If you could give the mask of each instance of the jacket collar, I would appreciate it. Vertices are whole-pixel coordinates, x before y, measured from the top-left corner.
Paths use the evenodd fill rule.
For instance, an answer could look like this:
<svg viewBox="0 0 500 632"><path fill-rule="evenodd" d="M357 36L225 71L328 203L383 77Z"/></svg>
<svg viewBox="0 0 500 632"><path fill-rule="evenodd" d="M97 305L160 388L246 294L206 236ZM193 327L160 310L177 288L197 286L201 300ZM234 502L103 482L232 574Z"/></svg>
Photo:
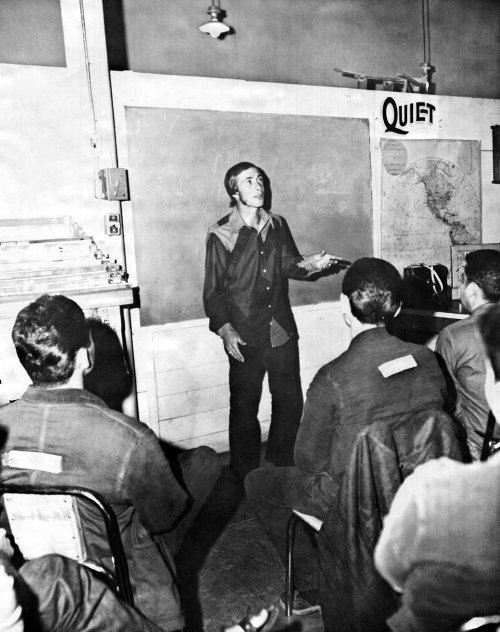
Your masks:
<svg viewBox="0 0 500 632"><path fill-rule="evenodd" d="M363 344L371 340L380 340L392 337L388 332L385 326L378 326L373 328L363 331L357 335L352 339L351 344Z"/></svg>
<svg viewBox="0 0 500 632"><path fill-rule="evenodd" d="M74 388L46 388L30 385L22 396L22 400L32 403L49 404L66 404L91 403L106 407L108 407L103 400L86 390Z"/></svg>
<svg viewBox="0 0 500 632"><path fill-rule="evenodd" d="M488 302L479 306L475 309L473 310L469 316L469 318L471 318L478 319L480 316L491 308L493 304L489 302Z"/></svg>

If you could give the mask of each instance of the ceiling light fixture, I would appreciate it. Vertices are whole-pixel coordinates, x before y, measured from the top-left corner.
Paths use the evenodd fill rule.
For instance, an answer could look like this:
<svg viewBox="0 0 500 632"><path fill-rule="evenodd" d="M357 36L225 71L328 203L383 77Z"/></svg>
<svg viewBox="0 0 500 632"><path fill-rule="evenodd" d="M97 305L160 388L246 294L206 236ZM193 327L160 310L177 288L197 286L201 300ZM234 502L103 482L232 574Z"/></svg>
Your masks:
<svg viewBox="0 0 500 632"><path fill-rule="evenodd" d="M219 18L219 17L222 12L219 0L213 0L213 3L208 7L207 13L211 16L210 20L202 24L198 29L202 32L208 34L213 38L219 38L223 34L230 32L231 28L223 23Z"/></svg>

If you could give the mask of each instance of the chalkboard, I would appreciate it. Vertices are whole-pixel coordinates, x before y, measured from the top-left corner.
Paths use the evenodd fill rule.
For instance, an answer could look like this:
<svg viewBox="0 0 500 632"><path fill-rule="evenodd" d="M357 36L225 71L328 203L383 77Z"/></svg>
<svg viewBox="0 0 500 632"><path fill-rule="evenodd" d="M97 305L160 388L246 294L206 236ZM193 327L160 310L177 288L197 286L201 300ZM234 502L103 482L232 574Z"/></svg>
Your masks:
<svg viewBox="0 0 500 632"><path fill-rule="evenodd" d="M300 253L309 254L322 248L351 260L373 253L373 241L368 121L364 119L165 108L126 107L130 191L133 213L135 253L137 280L140 290L140 326L155 325L204 317L202 298L206 236L208 227L229 213L229 200L223 184L224 176L229 167L240 161L250 161L260 166L270 179L272 194L272 211L286 218ZM339 295L342 274L318 279L314 282L290 281L290 296L293 306L336 300Z"/></svg>

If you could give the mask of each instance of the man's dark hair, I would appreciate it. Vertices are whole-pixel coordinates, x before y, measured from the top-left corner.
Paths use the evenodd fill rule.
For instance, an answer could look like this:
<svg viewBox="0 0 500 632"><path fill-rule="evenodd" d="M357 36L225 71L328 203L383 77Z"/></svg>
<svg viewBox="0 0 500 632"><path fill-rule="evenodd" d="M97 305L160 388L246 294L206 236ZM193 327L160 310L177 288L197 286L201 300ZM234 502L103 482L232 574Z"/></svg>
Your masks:
<svg viewBox="0 0 500 632"><path fill-rule="evenodd" d="M346 272L342 284L342 291L349 299L353 315L362 323L380 325L392 317L400 306L402 294L402 281L399 273L393 265L382 259L365 257L355 261Z"/></svg>
<svg viewBox="0 0 500 632"><path fill-rule="evenodd" d="M263 174L262 169L254 164L249 162L240 162L230 168L227 172L224 179L224 184L227 192L230 198L230 202L229 206L232 207L236 206L236 202L233 198L234 194L238 192L237 187L237 177L244 171L251 168L255 168L262 176Z"/></svg>
<svg viewBox="0 0 500 632"><path fill-rule="evenodd" d="M12 337L19 359L35 386L39 385L56 386L66 383L74 373L76 352L81 348L88 348L91 344L88 323L82 310L74 301L62 295L42 295L38 299L21 310L16 319L12 332Z"/></svg>
<svg viewBox="0 0 500 632"><path fill-rule="evenodd" d="M500 298L500 251L489 249L484 249L470 252L466 255L464 271L466 283L475 282L482 292L485 299L490 302L497 302Z"/></svg>
<svg viewBox="0 0 500 632"><path fill-rule="evenodd" d="M481 336L488 356L492 365L496 381L500 381L500 304L496 304L490 308L480 316L478 323Z"/></svg>

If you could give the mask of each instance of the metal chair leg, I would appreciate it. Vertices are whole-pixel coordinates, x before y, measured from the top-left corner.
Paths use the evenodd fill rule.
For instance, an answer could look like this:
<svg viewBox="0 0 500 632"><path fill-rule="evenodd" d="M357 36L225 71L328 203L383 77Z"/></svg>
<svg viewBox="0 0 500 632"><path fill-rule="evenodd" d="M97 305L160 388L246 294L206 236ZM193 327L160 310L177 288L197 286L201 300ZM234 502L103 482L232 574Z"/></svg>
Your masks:
<svg viewBox="0 0 500 632"><path fill-rule="evenodd" d="M297 524L300 519L293 513L287 524L286 549L286 561L285 588L285 616L292 617L294 594L294 548L295 532Z"/></svg>

